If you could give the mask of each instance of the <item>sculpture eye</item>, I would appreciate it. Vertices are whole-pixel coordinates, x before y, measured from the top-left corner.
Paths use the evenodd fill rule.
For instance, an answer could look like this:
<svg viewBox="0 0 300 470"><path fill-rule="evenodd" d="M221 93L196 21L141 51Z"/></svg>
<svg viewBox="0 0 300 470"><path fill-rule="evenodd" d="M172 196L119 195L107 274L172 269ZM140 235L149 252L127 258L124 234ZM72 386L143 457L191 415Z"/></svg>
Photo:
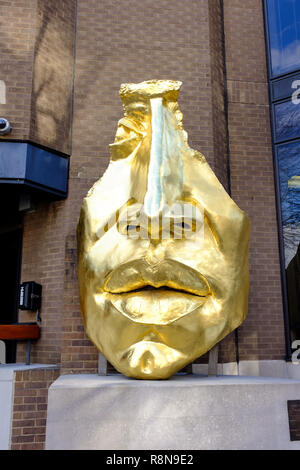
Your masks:
<svg viewBox="0 0 300 470"><path fill-rule="evenodd" d="M126 230L127 232L133 230L139 231L140 230L140 226L138 225L130 225L130 224L126 226Z"/></svg>
<svg viewBox="0 0 300 470"><path fill-rule="evenodd" d="M185 229L189 229L191 228L190 225L184 222L178 222L174 224L177 228L178 227Z"/></svg>

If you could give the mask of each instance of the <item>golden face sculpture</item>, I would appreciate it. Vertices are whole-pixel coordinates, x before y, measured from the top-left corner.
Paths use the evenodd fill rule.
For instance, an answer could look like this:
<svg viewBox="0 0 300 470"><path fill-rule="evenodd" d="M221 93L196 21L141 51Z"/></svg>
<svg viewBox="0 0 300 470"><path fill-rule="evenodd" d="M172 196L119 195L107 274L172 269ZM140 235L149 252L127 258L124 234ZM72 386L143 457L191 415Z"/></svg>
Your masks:
<svg viewBox="0 0 300 470"><path fill-rule="evenodd" d="M124 117L119 121L115 141L110 147L110 164L101 179L95 183L83 201L77 232L78 241L79 282L81 309L86 333L99 350L118 371L130 377L145 379L167 379L205 353L243 322L247 312L249 283L248 252L250 226L248 217L237 206L224 189L201 153L189 147L177 101L181 82L165 80L152 80L136 84L121 84L120 93L124 109Z"/></svg>

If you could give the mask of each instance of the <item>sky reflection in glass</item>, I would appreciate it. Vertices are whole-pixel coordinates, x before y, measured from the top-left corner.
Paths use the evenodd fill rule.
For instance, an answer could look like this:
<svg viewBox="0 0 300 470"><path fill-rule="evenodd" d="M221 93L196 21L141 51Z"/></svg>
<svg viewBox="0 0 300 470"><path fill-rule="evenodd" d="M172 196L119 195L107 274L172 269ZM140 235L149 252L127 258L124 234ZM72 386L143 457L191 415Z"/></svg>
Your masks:
<svg viewBox="0 0 300 470"><path fill-rule="evenodd" d="M275 124L276 140L279 141L292 139L300 137L300 104L295 105L291 99L290 101L277 104L274 106L275 118Z"/></svg>
<svg viewBox="0 0 300 470"><path fill-rule="evenodd" d="M271 56L272 75L275 76L291 72L300 68L300 0L267 0L267 4L269 25L269 29Z"/></svg>
<svg viewBox="0 0 300 470"><path fill-rule="evenodd" d="M297 251L300 241L300 142L294 142L277 146L278 167L279 173L281 207L283 230L286 268L295 255Z"/></svg>

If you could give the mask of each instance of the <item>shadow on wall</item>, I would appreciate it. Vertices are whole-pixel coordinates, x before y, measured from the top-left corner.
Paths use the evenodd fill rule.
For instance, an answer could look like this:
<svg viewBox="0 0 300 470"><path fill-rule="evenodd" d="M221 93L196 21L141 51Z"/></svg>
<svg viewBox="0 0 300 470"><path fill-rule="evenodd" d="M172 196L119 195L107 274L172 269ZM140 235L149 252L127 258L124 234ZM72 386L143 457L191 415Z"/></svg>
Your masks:
<svg viewBox="0 0 300 470"><path fill-rule="evenodd" d="M64 12L60 12L61 5L57 2L56 15L49 7L48 2L39 1L37 14L38 20L38 32L35 43L34 58L33 85L32 93L31 138L40 141L45 145L69 153L70 149L70 133L72 102L72 95L74 40L75 31L71 24L67 29L68 23L62 19Z"/></svg>
<svg viewBox="0 0 300 470"><path fill-rule="evenodd" d="M34 44L28 44L28 56L20 55L20 51L7 47L7 57L18 69L18 63L26 61L26 73L33 66L33 74L31 100L31 114L28 119L29 134L27 138L38 143L62 152L70 153L70 133L72 102L74 44L75 30L74 26L75 16L73 22L71 8L72 2L67 1L65 6L56 0L52 0L50 8L48 2L38 0L35 13L37 17ZM13 105L23 106L23 94L14 94L10 104L10 99L4 91L9 92L9 80L1 76L6 81L0 80L0 103L8 106ZM6 45L14 44L14 39L5 29L1 27L2 40ZM19 96L22 101L18 102Z"/></svg>

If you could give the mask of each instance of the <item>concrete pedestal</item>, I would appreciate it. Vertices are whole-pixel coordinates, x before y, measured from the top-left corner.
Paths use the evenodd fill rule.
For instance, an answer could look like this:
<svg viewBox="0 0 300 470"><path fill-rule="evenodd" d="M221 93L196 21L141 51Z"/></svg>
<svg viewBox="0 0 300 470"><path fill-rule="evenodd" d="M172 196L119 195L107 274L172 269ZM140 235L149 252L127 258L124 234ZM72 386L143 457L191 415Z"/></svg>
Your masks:
<svg viewBox="0 0 300 470"><path fill-rule="evenodd" d="M300 449L300 442L290 442L287 400L300 400L300 380L257 377L247 377L225 376L220 377L184 376L176 376L166 381L137 381L121 376L68 375L60 377L53 383L49 390L46 449L74 450L78 449L139 450L251 449Z"/></svg>

